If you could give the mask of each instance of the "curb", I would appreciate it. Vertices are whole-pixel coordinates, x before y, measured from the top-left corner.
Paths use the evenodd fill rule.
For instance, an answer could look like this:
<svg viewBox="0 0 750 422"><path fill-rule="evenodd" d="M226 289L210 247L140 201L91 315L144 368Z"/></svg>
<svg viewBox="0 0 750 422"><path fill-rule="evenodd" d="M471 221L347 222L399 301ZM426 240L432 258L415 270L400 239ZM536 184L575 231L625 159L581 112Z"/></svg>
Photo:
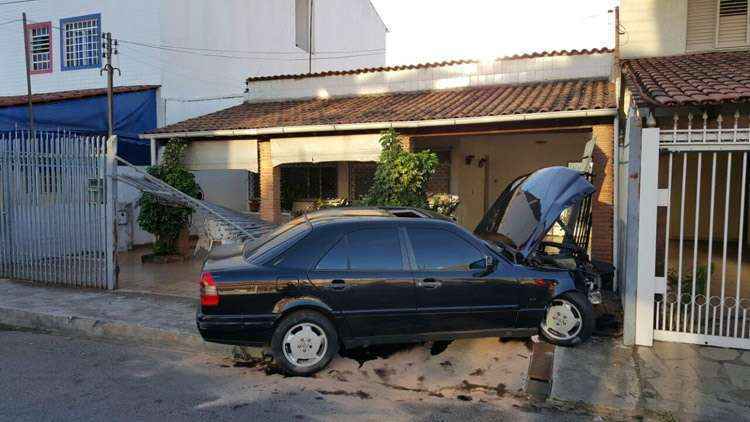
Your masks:
<svg viewBox="0 0 750 422"><path fill-rule="evenodd" d="M32 312L19 309L0 307L0 324L13 327L57 332L85 338L101 339L141 343L152 347L170 348L193 352L199 352L226 357L241 359L255 358L262 356L261 349L217 344L205 342L200 335L196 333L177 330L168 330L120 321L91 318L72 315Z"/></svg>

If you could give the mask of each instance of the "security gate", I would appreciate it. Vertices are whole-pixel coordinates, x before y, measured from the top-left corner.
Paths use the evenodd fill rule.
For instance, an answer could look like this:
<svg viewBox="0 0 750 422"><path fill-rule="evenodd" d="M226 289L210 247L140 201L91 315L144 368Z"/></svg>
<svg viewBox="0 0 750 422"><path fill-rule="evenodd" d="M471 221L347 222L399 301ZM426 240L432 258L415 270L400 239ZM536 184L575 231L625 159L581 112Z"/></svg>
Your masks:
<svg viewBox="0 0 750 422"><path fill-rule="evenodd" d="M649 344L651 339L750 349L750 322L747 317L750 306L750 268L743 270L743 250L747 241L747 169L750 146L750 127L738 112L728 119L719 116L710 122L706 113L696 117L689 115L683 122L675 115L673 129L644 129L642 142L640 223L647 225L641 232L640 247L638 253L638 290L636 341L640 344Z"/></svg>
<svg viewBox="0 0 750 422"><path fill-rule="evenodd" d="M116 194L111 178L106 176L116 168L112 165L116 151L116 138L77 135L58 132L52 133L37 132L33 139L29 132L0 133L0 278L18 279L82 287L115 288L114 221L113 217Z"/></svg>

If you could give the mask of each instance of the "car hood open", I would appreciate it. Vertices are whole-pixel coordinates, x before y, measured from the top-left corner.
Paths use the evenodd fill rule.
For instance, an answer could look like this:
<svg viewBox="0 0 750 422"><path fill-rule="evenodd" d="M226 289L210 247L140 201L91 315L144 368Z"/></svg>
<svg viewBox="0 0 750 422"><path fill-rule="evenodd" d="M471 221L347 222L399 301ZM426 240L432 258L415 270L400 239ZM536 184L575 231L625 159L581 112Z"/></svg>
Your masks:
<svg viewBox="0 0 750 422"><path fill-rule="evenodd" d="M492 206L474 231L476 235L490 241L500 241L517 253L526 258L534 251L563 211L594 192L595 188L579 170L559 166L540 169L529 175L520 177L510 183Z"/></svg>

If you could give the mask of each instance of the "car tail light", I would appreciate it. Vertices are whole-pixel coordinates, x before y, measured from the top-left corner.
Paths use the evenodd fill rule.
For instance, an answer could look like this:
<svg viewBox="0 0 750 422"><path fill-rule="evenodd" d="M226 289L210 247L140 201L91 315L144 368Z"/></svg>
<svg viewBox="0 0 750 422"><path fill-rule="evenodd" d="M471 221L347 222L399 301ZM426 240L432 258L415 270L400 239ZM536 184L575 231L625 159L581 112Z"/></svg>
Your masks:
<svg viewBox="0 0 750 422"><path fill-rule="evenodd" d="M200 297L202 306L218 306L219 302L219 298L218 291L216 284L210 272L205 272L201 274L200 287Z"/></svg>

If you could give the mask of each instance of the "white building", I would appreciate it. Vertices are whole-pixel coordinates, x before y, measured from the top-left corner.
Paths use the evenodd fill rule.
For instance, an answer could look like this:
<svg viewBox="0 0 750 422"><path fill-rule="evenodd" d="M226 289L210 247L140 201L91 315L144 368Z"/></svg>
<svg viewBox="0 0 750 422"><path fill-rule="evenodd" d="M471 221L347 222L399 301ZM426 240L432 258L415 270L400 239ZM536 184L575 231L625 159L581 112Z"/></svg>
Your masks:
<svg viewBox="0 0 750 422"><path fill-rule="evenodd" d="M242 103L248 76L284 75L379 66L385 65L385 26L370 0L35 0L22 2L0 2L0 132L26 126L26 78L22 13L27 15L32 86L37 129L46 130L62 129L100 135L106 134L105 77L100 71L104 63L101 35L109 32L117 43L113 64L122 72L115 74L115 132L119 137L119 154L135 164L149 164L149 142L137 139L138 133ZM248 172L200 170L195 173L200 184L213 195L245 198L236 208L247 208ZM150 241L151 237L137 228L135 207L124 230L135 234L121 237L137 244ZM123 188L120 193L121 208L137 199L137 192Z"/></svg>
<svg viewBox="0 0 750 422"><path fill-rule="evenodd" d="M312 0L312 32L303 24L297 32L295 25L296 14L302 24L306 23L307 0L158 0L87 0L38 0L0 5L0 97L26 94L26 84L21 13L27 13L32 47L32 86L34 94L105 87L106 78L100 74L102 50L99 35L110 31L119 44L113 64L123 72L115 77L115 85L160 85L158 125L168 124L240 103L248 75L304 74L310 70L308 53L295 46L295 41L312 35L312 72L384 65L385 61L385 26L369 0Z"/></svg>

